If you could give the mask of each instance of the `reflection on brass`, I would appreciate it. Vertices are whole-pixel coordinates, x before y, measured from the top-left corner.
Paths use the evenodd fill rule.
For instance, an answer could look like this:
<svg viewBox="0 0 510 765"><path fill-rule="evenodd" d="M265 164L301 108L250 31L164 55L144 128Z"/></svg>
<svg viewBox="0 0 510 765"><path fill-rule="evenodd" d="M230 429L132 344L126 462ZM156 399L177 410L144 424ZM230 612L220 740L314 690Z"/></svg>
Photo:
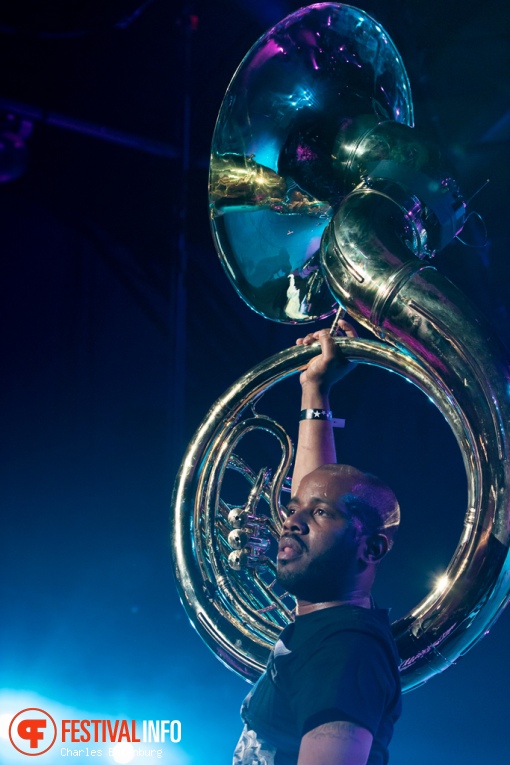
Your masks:
<svg viewBox="0 0 510 765"><path fill-rule="evenodd" d="M286 193L286 184L284 180L268 168L257 164L253 158L231 154L220 157L214 155L211 160L210 181L210 199L216 214L225 212L232 208L244 209L269 208L282 201Z"/></svg>
<svg viewBox="0 0 510 765"><path fill-rule="evenodd" d="M213 235L225 268L242 299L265 316L280 321L309 321L341 307L378 337L379 341L335 338L349 360L379 366L402 375L430 398L448 421L461 451L467 475L467 509L460 541L446 572L425 599L392 625L400 656L403 689L410 690L451 665L489 629L509 597L510 497L509 427L510 419L510 370L507 356L478 312L454 285L431 266L429 259L462 230L465 208L463 198L436 150L412 129L412 107L407 76L397 52L384 30L361 10L326 2L295 12L263 36L248 54L232 81L219 117L213 142L213 155L228 158L211 169L211 206L221 213L212 216ZM279 499L291 464L292 446L283 428L274 420L252 410L264 391L303 369L317 349L300 346L279 353L246 373L215 403L190 444L175 484L172 544L177 583L184 606L198 631L219 658L244 677L254 681L265 667L269 651L282 628L293 618L293 600L275 583L275 547L282 521ZM237 456L238 443L260 429L279 443L280 464L255 472ZM292 216L276 211L274 199L287 200L293 183L307 199L318 199L331 208L324 221L304 209ZM230 506L221 492L231 470L247 483L246 502ZM335 300L328 304L324 293L326 282Z"/></svg>
<svg viewBox="0 0 510 765"><path fill-rule="evenodd" d="M236 155L226 155L219 157L214 155L211 160L210 183L210 198L213 216L233 211L258 211L265 209L284 214L325 215L330 209L329 205L312 198L296 188L287 189L286 181L267 167L257 164L253 156L243 157Z"/></svg>

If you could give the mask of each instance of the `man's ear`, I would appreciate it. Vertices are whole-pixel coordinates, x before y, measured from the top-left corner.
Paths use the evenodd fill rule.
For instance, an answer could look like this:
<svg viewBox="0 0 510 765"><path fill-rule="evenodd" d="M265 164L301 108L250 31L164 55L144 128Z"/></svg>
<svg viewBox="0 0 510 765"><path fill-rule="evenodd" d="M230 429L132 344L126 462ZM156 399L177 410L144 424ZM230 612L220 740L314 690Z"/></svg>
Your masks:
<svg viewBox="0 0 510 765"><path fill-rule="evenodd" d="M385 556L389 549L389 541L386 535L379 533L366 536L364 545L362 549L362 556L365 562L374 564L379 562Z"/></svg>

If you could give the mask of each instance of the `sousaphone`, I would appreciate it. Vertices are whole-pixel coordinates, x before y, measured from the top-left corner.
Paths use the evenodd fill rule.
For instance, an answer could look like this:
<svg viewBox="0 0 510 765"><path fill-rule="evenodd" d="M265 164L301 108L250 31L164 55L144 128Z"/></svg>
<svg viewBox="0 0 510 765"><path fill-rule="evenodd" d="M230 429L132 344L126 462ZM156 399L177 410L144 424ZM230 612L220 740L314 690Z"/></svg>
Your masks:
<svg viewBox="0 0 510 765"><path fill-rule="evenodd" d="M210 178L210 212L213 235L222 264L235 289L250 307L271 321L294 323L312 322L343 309L379 339L336 339L347 359L390 369L416 385L433 401L449 423L462 453L468 484L467 508L458 546L444 576L425 599L392 626L401 659L402 688L410 690L449 666L489 629L509 597L509 492L508 425L510 418L508 359L485 321L458 289L431 265L431 258L462 230L466 206L455 181L444 167L438 151L415 131L409 80L398 52L384 29L362 10L333 3L319 3L293 13L261 37L241 63L225 95L213 138ZM292 462L292 445L284 429L274 419L258 413L254 405L264 391L303 369L317 349L296 346L271 357L245 374L213 406L189 446L176 481L173 500L172 544L177 584L184 607L198 632L222 661L249 680L256 680L281 629L293 618L294 600L276 584L274 555L283 517L279 498ZM282 453L278 465L255 471L235 452L242 438L260 428L275 438ZM246 482L246 500L233 506L221 496L225 477L233 472Z"/></svg>

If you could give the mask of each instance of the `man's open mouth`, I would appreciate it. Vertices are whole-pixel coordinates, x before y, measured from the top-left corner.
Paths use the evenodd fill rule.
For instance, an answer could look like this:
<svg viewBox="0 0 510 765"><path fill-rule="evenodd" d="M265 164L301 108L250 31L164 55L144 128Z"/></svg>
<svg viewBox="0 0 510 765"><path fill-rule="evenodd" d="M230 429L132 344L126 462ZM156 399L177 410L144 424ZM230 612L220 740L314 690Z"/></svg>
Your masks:
<svg viewBox="0 0 510 765"><path fill-rule="evenodd" d="M304 550L304 545L294 537L286 536L280 539L277 556L277 560L282 561L289 561L301 556Z"/></svg>

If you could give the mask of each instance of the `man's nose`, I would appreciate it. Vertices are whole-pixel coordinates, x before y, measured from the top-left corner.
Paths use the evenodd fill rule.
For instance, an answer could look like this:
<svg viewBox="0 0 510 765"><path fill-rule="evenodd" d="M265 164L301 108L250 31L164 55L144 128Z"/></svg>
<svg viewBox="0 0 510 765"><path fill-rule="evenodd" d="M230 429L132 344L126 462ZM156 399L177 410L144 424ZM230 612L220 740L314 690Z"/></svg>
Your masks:
<svg viewBox="0 0 510 765"><path fill-rule="evenodd" d="M301 510L299 511L295 511L289 516L285 520L283 524L283 530L288 533L292 532L295 533L306 534L308 530L308 526L306 518L306 514Z"/></svg>

